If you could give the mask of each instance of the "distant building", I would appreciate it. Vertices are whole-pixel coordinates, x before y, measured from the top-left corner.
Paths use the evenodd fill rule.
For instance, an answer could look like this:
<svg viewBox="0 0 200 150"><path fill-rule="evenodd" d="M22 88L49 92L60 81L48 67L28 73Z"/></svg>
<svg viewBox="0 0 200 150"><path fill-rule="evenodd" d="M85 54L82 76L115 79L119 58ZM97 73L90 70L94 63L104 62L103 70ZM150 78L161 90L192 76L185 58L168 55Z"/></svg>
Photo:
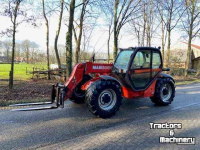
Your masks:
<svg viewBox="0 0 200 150"><path fill-rule="evenodd" d="M181 68L185 68L185 66L187 58L188 47L188 43L182 42L178 42L178 43L172 46L171 49L170 54L170 58L169 62L171 63L171 66L175 66L176 65L180 67ZM198 66L199 64L200 66L200 46L192 44L191 47L191 59L192 63L190 64L190 68L193 69L197 70ZM166 58L166 50L165 52L165 60Z"/></svg>
<svg viewBox="0 0 200 150"><path fill-rule="evenodd" d="M15 62L21 63L19 62L25 62L25 58L23 57L17 57L15 58Z"/></svg>

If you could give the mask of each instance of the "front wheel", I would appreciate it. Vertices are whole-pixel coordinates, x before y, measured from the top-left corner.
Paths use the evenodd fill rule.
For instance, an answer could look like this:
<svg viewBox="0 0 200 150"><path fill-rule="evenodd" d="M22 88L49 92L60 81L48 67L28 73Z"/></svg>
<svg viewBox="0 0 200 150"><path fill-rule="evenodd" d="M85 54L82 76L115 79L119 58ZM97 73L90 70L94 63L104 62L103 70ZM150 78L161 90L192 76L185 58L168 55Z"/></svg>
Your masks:
<svg viewBox="0 0 200 150"><path fill-rule="evenodd" d="M122 103L121 88L119 84L117 82L108 80L110 81L98 80L100 81L95 82L92 84L90 86L87 90L86 95L86 103L90 111L90 112L99 117L104 118L108 118L114 115L119 109Z"/></svg>
<svg viewBox="0 0 200 150"><path fill-rule="evenodd" d="M153 97L151 97L151 101L156 104L159 105L167 105L171 104L171 103L173 100L175 96L175 89L174 82L169 78L166 78L162 79L158 79L157 84L156 82L155 92Z"/></svg>

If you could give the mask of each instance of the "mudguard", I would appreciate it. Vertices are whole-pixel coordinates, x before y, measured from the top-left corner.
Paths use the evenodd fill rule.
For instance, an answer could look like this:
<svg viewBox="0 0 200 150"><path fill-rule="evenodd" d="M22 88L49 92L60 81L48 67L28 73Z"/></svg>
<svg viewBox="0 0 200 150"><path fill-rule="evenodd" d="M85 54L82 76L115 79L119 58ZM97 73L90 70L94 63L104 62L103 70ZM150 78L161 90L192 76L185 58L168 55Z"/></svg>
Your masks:
<svg viewBox="0 0 200 150"><path fill-rule="evenodd" d="M122 85L119 80L118 80L114 77L107 75L101 75L100 78L104 80L113 80L120 84L122 87Z"/></svg>
<svg viewBox="0 0 200 150"><path fill-rule="evenodd" d="M111 76L107 75L101 75L101 76L94 78L88 81L84 84L81 86L81 88L84 92L84 90L88 90L87 89L92 83L97 81L100 80L113 80L120 84L122 86L120 82L115 78Z"/></svg>
<svg viewBox="0 0 200 150"><path fill-rule="evenodd" d="M174 78L170 75L163 73L159 73L161 74L157 77L160 78L168 78L172 79L173 82L175 83L175 82Z"/></svg>

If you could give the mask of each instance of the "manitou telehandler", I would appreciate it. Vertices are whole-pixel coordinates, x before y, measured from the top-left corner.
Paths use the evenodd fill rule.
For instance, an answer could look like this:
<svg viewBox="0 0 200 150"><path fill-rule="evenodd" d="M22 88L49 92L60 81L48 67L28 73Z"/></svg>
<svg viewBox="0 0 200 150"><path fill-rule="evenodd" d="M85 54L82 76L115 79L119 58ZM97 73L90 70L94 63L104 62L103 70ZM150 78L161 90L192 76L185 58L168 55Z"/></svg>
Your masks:
<svg viewBox="0 0 200 150"><path fill-rule="evenodd" d="M88 62L76 64L72 71L71 75L64 85L58 84L52 86L51 102L41 103L17 104L17 106L25 106L45 104L56 104L52 106L33 108L16 109L19 110L36 110L57 108L59 107L64 108L64 101L69 99L76 103L86 103L91 113L99 117L103 118L107 118L113 116L119 109L122 103L122 97L130 99L139 98L150 97L152 102L158 105L168 105L172 102L175 95L175 82L173 78L169 75L162 73L162 71L169 71L169 69L164 69L162 59L161 53L159 48L145 47L137 47L133 48L121 49L114 63L115 64L108 64Z"/></svg>

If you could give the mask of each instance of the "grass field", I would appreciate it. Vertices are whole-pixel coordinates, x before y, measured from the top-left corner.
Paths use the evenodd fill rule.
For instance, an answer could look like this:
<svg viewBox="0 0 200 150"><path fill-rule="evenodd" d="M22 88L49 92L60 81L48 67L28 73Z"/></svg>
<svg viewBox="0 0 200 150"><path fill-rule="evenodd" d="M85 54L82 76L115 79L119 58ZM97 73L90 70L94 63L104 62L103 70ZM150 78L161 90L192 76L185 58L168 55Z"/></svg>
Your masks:
<svg viewBox="0 0 200 150"><path fill-rule="evenodd" d="M26 74L26 69L27 67L27 71L32 71L33 69L33 67L38 68L44 69L48 68L46 66L46 64L40 64L42 63L36 64L31 64L22 63L18 64L15 64L14 67L14 80L27 80L31 78L32 76L32 74ZM9 73L11 68L11 64L0 64L0 79L9 79Z"/></svg>

